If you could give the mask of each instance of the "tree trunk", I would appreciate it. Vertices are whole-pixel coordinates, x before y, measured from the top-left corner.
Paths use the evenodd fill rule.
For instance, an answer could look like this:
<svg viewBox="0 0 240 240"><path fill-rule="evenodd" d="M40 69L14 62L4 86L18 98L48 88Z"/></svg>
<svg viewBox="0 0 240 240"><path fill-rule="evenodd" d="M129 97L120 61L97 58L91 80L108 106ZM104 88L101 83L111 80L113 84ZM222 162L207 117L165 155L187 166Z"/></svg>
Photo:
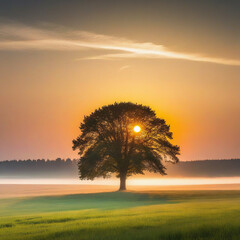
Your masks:
<svg viewBox="0 0 240 240"><path fill-rule="evenodd" d="M119 191L125 191L126 189L126 175L124 174L120 176L120 186Z"/></svg>

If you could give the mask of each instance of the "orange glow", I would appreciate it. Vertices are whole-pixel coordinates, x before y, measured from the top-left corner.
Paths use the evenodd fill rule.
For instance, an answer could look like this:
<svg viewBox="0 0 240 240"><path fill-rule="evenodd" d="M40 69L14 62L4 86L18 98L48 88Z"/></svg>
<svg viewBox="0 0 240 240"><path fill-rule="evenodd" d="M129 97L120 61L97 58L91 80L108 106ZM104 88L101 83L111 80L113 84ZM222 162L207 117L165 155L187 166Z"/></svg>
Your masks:
<svg viewBox="0 0 240 240"><path fill-rule="evenodd" d="M0 126L0 160L50 158L78 158L77 152L72 152L72 140L78 136L80 122L93 111L101 106L123 101L146 105L155 111L158 117L164 119L173 133L172 143L180 146L181 151L180 160L185 161L194 160L239 158L240 106L239 95L240 83L239 79L240 67L227 65L239 65L239 55L236 49L238 38L230 35L223 18L219 18L219 28L204 24L198 14L194 14L193 22L200 25L196 26L183 17L175 16L166 22L166 11L160 2L155 0L147 22L143 20L139 11L133 12L134 4L124 10L128 12L129 24L121 26L121 7L109 12L115 16L105 14L105 7L97 14L93 14L95 23L93 27L84 8L80 8L74 17L70 18L56 13L50 17L58 27L47 24L33 24L38 21L30 19L28 23L13 19L12 23L1 21L0 27L3 33L0 37L0 107L1 111ZM135 132L133 124L130 131L136 135L144 134L145 128ZM34 17L39 15L31 12L30 16ZM179 27L177 19L181 19L181 27ZM164 14L153 14L160 10ZM154 3L162 7L154 8ZM135 122L136 126L142 122Z"/></svg>

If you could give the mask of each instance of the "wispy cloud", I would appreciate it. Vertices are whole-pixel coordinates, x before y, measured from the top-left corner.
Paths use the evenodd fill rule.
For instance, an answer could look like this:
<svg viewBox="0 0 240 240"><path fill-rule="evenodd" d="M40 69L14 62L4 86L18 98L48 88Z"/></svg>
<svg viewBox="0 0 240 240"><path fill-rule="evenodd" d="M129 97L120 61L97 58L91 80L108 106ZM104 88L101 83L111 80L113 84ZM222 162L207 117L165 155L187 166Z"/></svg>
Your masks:
<svg viewBox="0 0 240 240"><path fill-rule="evenodd" d="M119 71L122 71L126 69L130 68L130 65L125 65L121 67L120 67Z"/></svg>
<svg viewBox="0 0 240 240"><path fill-rule="evenodd" d="M157 59L164 58L184 60L213 63L240 66L240 60L229 59L225 58L216 58L208 56L202 56L199 54L195 54L183 53L172 51L164 46L149 42L141 43L129 40L129 39L97 34L84 31L71 31L53 28L54 30L48 28L46 29L35 28L22 25L6 24L0 24L0 50L60 50L71 51L91 49L98 49L107 51L102 55L84 58L87 59L96 59L107 60L129 58L140 58Z"/></svg>

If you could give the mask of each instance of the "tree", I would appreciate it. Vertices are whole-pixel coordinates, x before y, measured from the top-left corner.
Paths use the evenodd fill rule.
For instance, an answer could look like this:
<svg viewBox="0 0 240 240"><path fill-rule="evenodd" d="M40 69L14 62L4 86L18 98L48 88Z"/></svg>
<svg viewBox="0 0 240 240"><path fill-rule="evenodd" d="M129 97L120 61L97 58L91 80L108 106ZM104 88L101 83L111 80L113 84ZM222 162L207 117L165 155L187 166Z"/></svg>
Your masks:
<svg viewBox="0 0 240 240"><path fill-rule="evenodd" d="M73 140L73 150L79 149L80 158L78 165L80 179L88 179L92 180L97 177L108 177L115 173L120 180L120 190L126 190L126 178L134 174L142 174L146 171L157 173L164 175L166 174L163 161L169 161L176 164L179 160L178 157L180 150L178 146L173 145L168 141L172 139L172 132L169 131L170 126L166 124L165 120L158 118L153 110L149 107L138 104L134 104L130 102L121 102L102 107L96 110L88 116L85 116L83 121L80 126L81 133L77 138Z"/></svg>

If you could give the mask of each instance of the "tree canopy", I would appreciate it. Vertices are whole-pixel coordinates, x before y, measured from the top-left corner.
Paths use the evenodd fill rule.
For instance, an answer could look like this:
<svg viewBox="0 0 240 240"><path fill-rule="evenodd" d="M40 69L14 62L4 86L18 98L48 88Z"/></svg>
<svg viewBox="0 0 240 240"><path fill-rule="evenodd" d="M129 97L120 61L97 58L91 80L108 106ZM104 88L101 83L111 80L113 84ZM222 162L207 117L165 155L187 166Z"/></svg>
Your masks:
<svg viewBox="0 0 240 240"><path fill-rule="evenodd" d="M176 164L179 160L177 156L180 152L179 147L170 143L172 136L172 132L170 132L170 126L166 124L165 120L157 117L155 112L149 107L129 102L121 102L101 107L93 112L89 116L85 116L83 121L80 126L81 133L77 138L73 140L73 150L78 149L80 157L78 165L80 179L93 179L97 177L107 177L113 174L120 178L120 190L126 190L126 178L134 174L144 174L145 170L163 175L167 173L162 161L169 161Z"/></svg>

